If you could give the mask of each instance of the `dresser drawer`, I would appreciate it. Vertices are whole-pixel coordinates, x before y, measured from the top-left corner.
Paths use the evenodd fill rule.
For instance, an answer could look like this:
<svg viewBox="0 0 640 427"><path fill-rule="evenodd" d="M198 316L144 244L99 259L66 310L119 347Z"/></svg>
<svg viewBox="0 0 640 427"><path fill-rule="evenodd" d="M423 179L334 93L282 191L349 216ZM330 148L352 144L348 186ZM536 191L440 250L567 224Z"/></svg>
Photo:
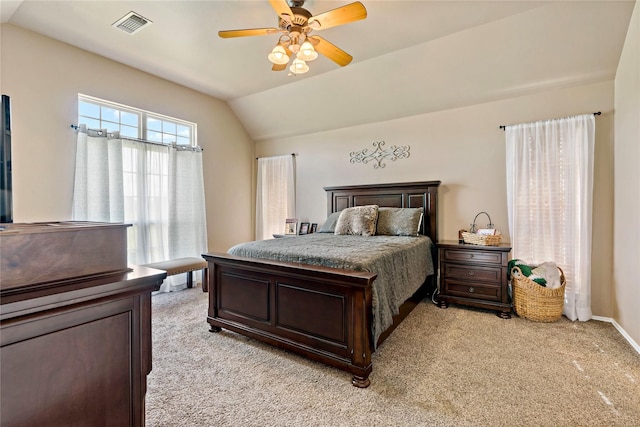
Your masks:
<svg viewBox="0 0 640 427"><path fill-rule="evenodd" d="M477 264L491 264L502 265L502 252L479 251L477 250L445 249L443 251L444 261L463 262Z"/></svg>
<svg viewBox="0 0 640 427"><path fill-rule="evenodd" d="M502 278L501 275L503 271L501 267L488 267L471 265L448 263L444 265L444 272L440 272L444 275L444 279L451 278L464 280L477 281L492 282L496 286L500 286L502 282Z"/></svg>
<svg viewBox="0 0 640 427"><path fill-rule="evenodd" d="M457 297L463 297L483 300L492 301L500 301L502 297L501 287L482 284L445 279L444 282L446 295Z"/></svg>

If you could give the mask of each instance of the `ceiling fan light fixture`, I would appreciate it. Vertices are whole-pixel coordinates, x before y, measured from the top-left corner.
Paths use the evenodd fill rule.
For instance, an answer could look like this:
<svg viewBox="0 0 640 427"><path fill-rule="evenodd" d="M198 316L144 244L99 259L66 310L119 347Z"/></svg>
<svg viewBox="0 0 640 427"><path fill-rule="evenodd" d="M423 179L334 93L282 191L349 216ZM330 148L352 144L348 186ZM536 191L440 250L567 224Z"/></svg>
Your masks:
<svg viewBox="0 0 640 427"><path fill-rule="evenodd" d="M289 50L292 52L297 54L298 53L300 49L300 45L296 42L294 41L293 40L289 46Z"/></svg>
<svg viewBox="0 0 640 427"><path fill-rule="evenodd" d="M273 64L283 65L289 63L289 57L286 52L284 48L279 44L274 47L274 48L270 54L269 53L268 58Z"/></svg>
<svg viewBox="0 0 640 427"><path fill-rule="evenodd" d="M296 58L292 63L292 64L289 69L293 74L303 74L309 71L309 67L304 60L302 60L298 58Z"/></svg>
<svg viewBox="0 0 640 427"><path fill-rule="evenodd" d="M297 53L297 58L298 58L305 61L311 61L315 60L318 56L318 54L315 50L312 45L309 41L305 41L301 46L298 55Z"/></svg>

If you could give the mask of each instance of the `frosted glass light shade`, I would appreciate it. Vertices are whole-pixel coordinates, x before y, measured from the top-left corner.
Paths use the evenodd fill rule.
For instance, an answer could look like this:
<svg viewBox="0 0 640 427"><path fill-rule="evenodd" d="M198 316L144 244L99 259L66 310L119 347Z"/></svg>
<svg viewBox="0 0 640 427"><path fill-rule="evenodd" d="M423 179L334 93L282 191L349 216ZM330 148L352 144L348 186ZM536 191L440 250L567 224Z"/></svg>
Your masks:
<svg viewBox="0 0 640 427"><path fill-rule="evenodd" d="M309 68L305 61L302 60L298 58L296 58L293 62L289 69L292 73L297 74L303 74L309 71Z"/></svg>
<svg viewBox="0 0 640 427"><path fill-rule="evenodd" d="M298 58L305 61L311 61L315 60L318 56L318 54L315 50L312 45L309 41L305 41L301 46L298 55L297 53L297 58Z"/></svg>
<svg viewBox="0 0 640 427"><path fill-rule="evenodd" d="M272 63L280 65L287 64L289 61L289 57L284 49L282 45L277 45L268 56L268 58Z"/></svg>
<svg viewBox="0 0 640 427"><path fill-rule="evenodd" d="M300 51L300 45L296 42L298 41L292 41L289 46L289 50L294 53L298 53L299 49Z"/></svg>

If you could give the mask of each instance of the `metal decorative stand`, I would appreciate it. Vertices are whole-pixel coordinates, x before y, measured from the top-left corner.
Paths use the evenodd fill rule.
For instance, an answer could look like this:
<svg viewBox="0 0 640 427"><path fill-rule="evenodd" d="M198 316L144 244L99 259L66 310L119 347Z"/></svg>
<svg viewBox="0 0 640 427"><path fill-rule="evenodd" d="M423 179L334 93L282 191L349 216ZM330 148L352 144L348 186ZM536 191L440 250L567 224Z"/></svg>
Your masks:
<svg viewBox="0 0 640 427"><path fill-rule="evenodd" d="M376 149L369 154L368 149L364 149L360 151L350 153L351 158L350 163L361 163L366 164L374 160L374 169L383 168L386 166L382 161L386 159L393 161L410 157L410 146L391 146L385 150L381 147L385 145L385 141L377 141L372 144Z"/></svg>

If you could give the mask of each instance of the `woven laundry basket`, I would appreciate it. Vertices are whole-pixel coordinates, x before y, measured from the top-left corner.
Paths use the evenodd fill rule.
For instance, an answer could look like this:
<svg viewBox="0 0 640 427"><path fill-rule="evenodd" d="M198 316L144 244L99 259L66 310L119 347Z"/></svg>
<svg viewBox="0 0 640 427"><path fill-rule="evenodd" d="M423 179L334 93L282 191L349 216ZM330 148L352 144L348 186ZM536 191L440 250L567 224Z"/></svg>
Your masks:
<svg viewBox="0 0 640 427"><path fill-rule="evenodd" d="M561 317L563 309L566 280L562 269L558 267L560 271L561 287L554 289L549 289L540 285L522 274L520 267L514 266L511 271L512 284L513 304L514 309L518 316L534 321L541 322L555 322Z"/></svg>

